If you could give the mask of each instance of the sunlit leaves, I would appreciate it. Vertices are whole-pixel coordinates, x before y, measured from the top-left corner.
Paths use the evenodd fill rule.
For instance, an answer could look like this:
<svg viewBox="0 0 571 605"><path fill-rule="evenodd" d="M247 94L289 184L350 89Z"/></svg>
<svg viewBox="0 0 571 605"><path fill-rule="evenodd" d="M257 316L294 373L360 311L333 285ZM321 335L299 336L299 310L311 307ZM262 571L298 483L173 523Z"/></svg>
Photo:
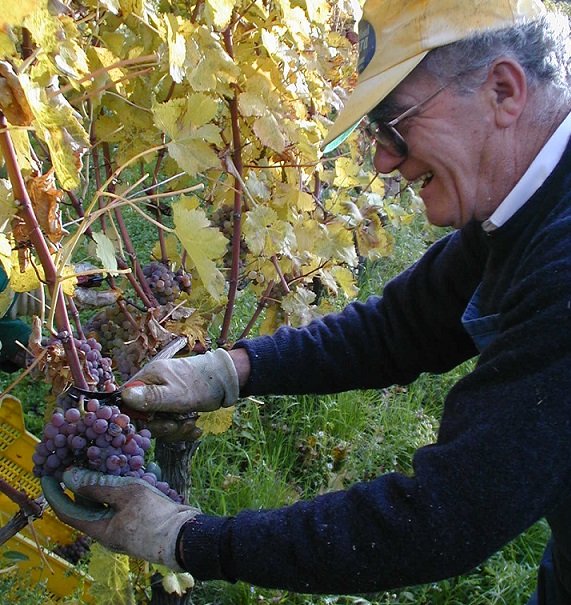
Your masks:
<svg viewBox="0 0 571 605"><path fill-rule="evenodd" d="M235 408L232 406L225 408L221 408L213 412L201 413L195 425L203 430L203 434L221 434L228 430L232 425L232 419Z"/></svg>
<svg viewBox="0 0 571 605"><path fill-rule="evenodd" d="M74 78L78 78L89 70L85 52L78 42L78 32L75 24L71 18L65 15L53 15L46 6L40 6L25 19L25 26L31 33L35 41L50 58L61 72Z"/></svg>
<svg viewBox="0 0 571 605"><path fill-rule="evenodd" d="M295 235L290 225L284 221L278 219L277 213L272 208L261 206L247 213L244 225L243 232L247 243L254 256L270 256L280 253L290 255L292 250L292 246L295 245Z"/></svg>
<svg viewBox="0 0 571 605"><path fill-rule="evenodd" d="M23 73L20 79L30 107L34 115L37 131L47 144L51 154L52 163L57 177L63 189L73 189L79 185L79 175L82 165L82 156L88 145L88 137L74 110L64 97L58 93L49 98L45 88L40 86ZM52 87L51 92L55 92Z"/></svg>
<svg viewBox="0 0 571 605"><path fill-rule="evenodd" d="M206 0L205 4L206 8L206 16L210 23L217 29L222 30L227 27L230 21L234 7L238 3L237 0Z"/></svg>
<svg viewBox="0 0 571 605"><path fill-rule="evenodd" d="M183 200L173 205L173 215L176 233L182 244L195 266L199 276L211 296L216 299L220 298L224 290L225 279L214 261L220 259L226 251L227 239L216 229L211 227L204 211L200 209L190 209Z"/></svg>
<svg viewBox="0 0 571 605"><path fill-rule="evenodd" d="M0 30L7 26L14 25L18 26L22 24L25 18L28 16L37 8L38 4L43 7L47 6L47 0L18 0L18 2L9 2L3 3L2 10L0 13Z"/></svg>
<svg viewBox="0 0 571 605"><path fill-rule="evenodd" d="M220 165L220 161L212 145L221 145L221 140L219 131L211 122L218 112L218 101L200 92L183 99L175 99L171 101L153 106L153 113L157 127L174 139L168 145L171 156L176 160L180 167L190 175L195 175L201 172Z"/></svg>
<svg viewBox="0 0 571 605"><path fill-rule="evenodd" d="M101 605L135 605L135 600L129 568L129 558L125 555L113 553L95 542L92 546L88 571L93 580L90 591L97 603Z"/></svg>

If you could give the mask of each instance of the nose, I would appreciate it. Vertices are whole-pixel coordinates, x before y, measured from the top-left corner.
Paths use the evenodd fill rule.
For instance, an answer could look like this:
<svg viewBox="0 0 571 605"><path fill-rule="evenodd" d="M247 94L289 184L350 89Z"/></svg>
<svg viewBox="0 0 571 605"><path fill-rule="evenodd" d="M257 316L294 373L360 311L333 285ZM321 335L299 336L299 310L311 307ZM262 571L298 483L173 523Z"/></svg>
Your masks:
<svg viewBox="0 0 571 605"><path fill-rule="evenodd" d="M387 174L395 170L406 158L406 156L401 155L390 149L381 145L376 145L375 154L373 164L378 173Z"/></svg>

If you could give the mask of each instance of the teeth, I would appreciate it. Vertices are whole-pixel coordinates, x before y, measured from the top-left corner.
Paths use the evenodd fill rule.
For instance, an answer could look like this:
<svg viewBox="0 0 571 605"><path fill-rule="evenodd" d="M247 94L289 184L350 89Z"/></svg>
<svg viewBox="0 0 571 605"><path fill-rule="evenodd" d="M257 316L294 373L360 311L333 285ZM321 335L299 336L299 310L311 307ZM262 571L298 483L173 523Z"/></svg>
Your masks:
<svg viewBox="0 0 571 605"><path fill-rule="evenodd" d="M432 171L427 173L424 176L422 184L423 187L429 183L432 179L434 177L434 173Z"/></svg>

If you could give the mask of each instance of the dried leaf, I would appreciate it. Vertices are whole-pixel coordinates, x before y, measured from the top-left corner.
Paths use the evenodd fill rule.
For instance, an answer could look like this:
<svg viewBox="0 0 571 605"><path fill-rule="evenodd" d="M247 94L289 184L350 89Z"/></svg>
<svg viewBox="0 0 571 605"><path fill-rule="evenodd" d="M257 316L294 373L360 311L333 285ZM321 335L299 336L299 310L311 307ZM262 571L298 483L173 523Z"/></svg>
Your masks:
<svg viewBox="0 0 571 605"><path fill-rule="evenodd" d="M26 178L26 188L30 197L33 209L42 230L49 240L55 243L59 242L66 232L63 228L61 215L60 204L64 196L64 192L56 188L54 170L52 169L44 175Z"/></svg>
<svg viewBox="0 0 571 605"><path fill-rule="evenodd" d="M31 124L33 118L33 114L30 108L19 80L11 65L5 61L0 61L0 108L10 123L19 126L27 126Z"/></svg>

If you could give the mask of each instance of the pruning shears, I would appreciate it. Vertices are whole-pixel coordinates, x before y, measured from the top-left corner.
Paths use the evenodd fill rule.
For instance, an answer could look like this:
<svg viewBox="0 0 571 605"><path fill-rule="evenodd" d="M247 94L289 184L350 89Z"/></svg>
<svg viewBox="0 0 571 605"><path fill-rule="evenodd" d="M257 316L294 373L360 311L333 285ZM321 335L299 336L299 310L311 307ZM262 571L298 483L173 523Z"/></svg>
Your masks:
<svg viewBox="0 0 571 605"><path fill-rule="evenodd" d="M144 383L140 381L131 381L115 390L110 392L104 391L93 391L85 389L72 385L67 394L74 399L79 400L82 396L86 398L94 398L108 405L116 405L121 408L122 404L121 392L126 388L143 385ZM178 336L171 341L160 351L148 361L171 358L187 345L187 338ZM153 414L148 414L129 409L128 411L131 418L141 420L145 422L149 420Z"/></svg>

